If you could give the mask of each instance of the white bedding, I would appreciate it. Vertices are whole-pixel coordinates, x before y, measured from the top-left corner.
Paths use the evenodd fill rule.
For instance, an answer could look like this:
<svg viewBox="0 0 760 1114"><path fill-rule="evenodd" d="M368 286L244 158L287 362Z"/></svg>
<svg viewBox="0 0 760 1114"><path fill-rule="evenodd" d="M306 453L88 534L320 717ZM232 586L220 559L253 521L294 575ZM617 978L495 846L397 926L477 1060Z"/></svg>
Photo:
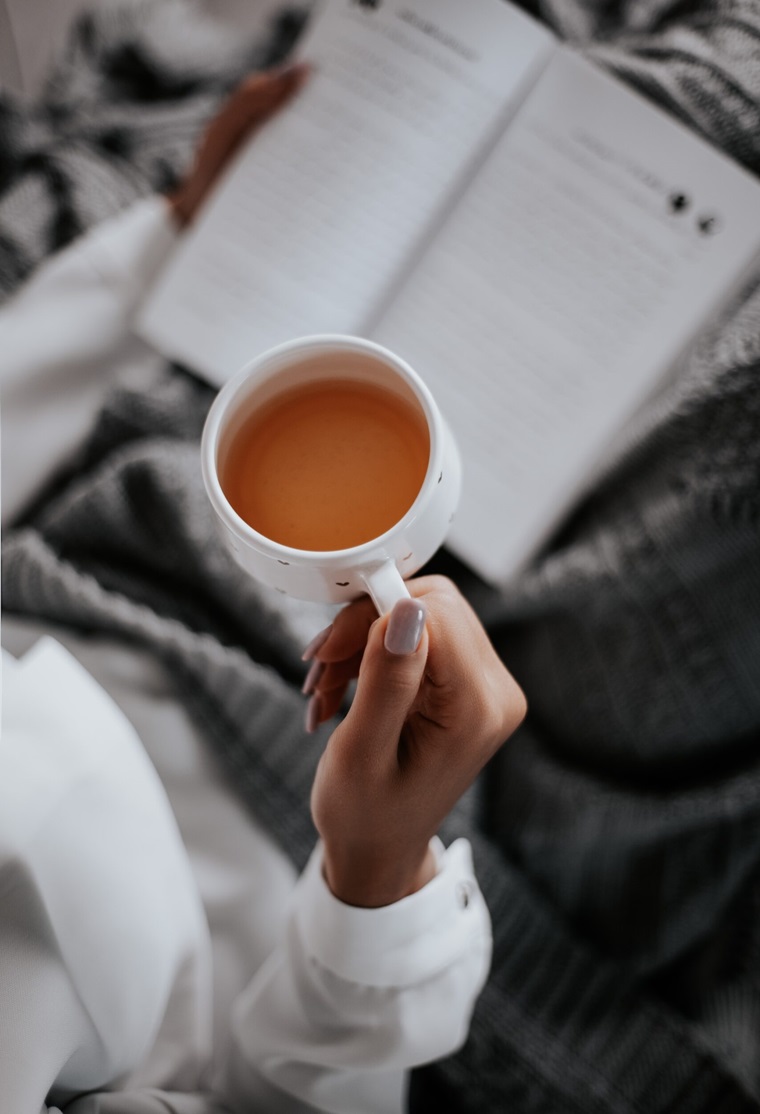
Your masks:
<svg viewBox="0 0 760 1114"><path fill-rule="evenodd" d="M167 792L184 841L211 930L214 970L214 1013L219 1057L224 1053L232 1003L273 948L282 930L290 893L297 874L292 865L242 805L173 692L171 682L160 663L146 653L105 638L78 636L60 627L5 617L1 631L4 648L19 657L46 633L55 638L75 656L113 698L136 728Z"/></svg>

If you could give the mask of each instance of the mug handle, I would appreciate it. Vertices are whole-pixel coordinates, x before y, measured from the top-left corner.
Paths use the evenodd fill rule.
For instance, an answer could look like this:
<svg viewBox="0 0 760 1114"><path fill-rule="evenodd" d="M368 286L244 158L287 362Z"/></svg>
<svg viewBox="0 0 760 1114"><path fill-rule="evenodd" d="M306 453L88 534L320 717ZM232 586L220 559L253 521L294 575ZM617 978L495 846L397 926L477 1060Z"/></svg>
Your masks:
<svg viewBox="0 0 760 1114"><path fill-rule="evenodd" d="M400 600L411 596L394 560L390 557L382 564L360 574L366 590L375 605L379 615L383 615L391 611L393 606Z"/></svg>

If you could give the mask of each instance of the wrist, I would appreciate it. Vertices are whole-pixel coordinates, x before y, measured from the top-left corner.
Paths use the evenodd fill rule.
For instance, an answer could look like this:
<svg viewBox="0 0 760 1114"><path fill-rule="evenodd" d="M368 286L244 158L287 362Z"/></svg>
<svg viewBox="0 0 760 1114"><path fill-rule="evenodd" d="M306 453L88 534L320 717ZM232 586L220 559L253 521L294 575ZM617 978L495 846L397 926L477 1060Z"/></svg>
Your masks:
<svg viewBox="0 0 760 1114"><path fill-rule="evenodd" d="M418 855L410 856L406 853L402 859L394 855L359 855L347 856L338 852L332 852L326 844L323 850L323 872L326 883L334 896L346 905L368 908L376 908L391 905L420 890L434 878L438 869L435 853L428 844Z"/></svg>

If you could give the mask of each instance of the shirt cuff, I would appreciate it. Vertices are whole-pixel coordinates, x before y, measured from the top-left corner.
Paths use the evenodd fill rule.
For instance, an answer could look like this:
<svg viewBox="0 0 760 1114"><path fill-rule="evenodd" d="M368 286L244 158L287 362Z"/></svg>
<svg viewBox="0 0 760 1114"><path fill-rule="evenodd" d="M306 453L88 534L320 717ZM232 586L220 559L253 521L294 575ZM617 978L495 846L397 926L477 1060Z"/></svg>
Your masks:
<svg viewBox="0 0 760 1114"><path fill-rule="evenodd" d="M330 891L324 879L322 844L317 845L297 886L295 920L307 951L320 964L343 979L378 987L400 986L425 980L451 964L457 956L471 947L475 936L490 938L490 919L474 873L470 843L459 838L446 851L437 838L432 845L440 866L437 875L419 891L391 905L372 909L353 907L340 902Z"/></svg>
<svg viewBox="0 0 760 1114"><path fill-rule="evenodd" d="M82 252L90 264L107 284L122 290L128 295L142 294L161 268L177 243L180 233L172 217L168 201L163 195L151 195L134 203L117 215L95 227L80 241Z"/></svg>

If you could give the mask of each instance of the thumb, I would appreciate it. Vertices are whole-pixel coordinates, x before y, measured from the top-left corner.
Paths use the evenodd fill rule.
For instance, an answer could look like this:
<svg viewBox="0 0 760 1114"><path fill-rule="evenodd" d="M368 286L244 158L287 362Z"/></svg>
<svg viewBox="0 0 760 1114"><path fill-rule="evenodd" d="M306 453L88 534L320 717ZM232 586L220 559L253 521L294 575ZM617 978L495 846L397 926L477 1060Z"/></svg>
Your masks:
<svg viewBox="0 0 760 1114"><path fill-rule="evenodd" d="M421 600L406 598L397 602L391 612L373 623L362 659L355 695L349 712L344 722L366 755L368 738L373 743L372 750L376 757L383 751L395 754L401 730L417 695L424 676L428 647L425 625L426 611Z"/></svg>

